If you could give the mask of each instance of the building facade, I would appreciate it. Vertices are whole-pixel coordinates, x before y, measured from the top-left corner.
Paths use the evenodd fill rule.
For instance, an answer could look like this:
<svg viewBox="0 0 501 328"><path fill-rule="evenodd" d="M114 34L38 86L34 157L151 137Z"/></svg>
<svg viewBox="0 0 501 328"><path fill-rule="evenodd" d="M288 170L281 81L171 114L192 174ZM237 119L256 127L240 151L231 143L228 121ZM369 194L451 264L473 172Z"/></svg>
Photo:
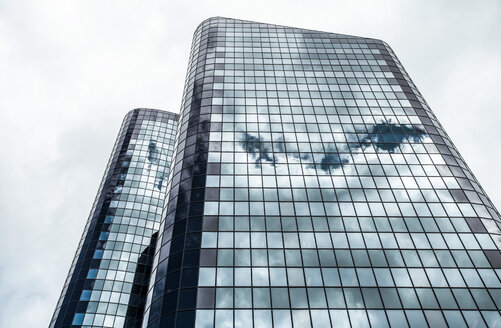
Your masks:
<svg viewBox="0 0 501 328"><path fill-rule="evenodd" d="M204 21L195 32L188 69L166 202L156 248L143 325L148 328L183 327L426 327L496 327L500 326L501 290L501 236L499 215L389 46L384 41L216 17Z"/></svg>
<svg viewBox="0 0 501 328"><path fill-rule="evenodd" d="M178 118L177 114L151 109L136 109L129 112L125 117L106 169L87 223L50 325L52 327L137 327L141 325L152 261L165 195Z"/></svg>
<svg viewBox="0 0 501 328"><path fill-rule="evenodd" d="M141 327L145 328L278 327L501 327L501 217L389 46L380 40L216 17L203 21L195 31L179 116L151 110L134 110L126 118L50 327Z"/></svg>

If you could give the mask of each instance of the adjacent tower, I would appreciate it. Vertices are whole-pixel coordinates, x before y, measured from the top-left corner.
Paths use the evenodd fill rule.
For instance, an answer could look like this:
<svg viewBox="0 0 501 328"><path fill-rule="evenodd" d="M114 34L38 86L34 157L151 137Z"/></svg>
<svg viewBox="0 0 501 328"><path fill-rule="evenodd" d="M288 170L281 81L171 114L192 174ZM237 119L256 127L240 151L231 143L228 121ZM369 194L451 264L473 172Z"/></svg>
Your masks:
<svg viewBox="0 0 501 328"><path fill-rule="evenodd" d="M388 327L480 327L500 325L501 291L501 236L499 215L389 46L379 40L215 17L204 21L195 31L182 105L172 168L167 187L167 202L160 227L147 300L143 328L180 327Z"/></svg>
<svg viewBox="0 0 501 328"><path fill-rule="evenodd" d="M166 190L167 177L169 173L178 116L172 113L151 109L134 109L127 114L122 125L69 273L50 325L51 328L68 327L137 327L141 324L152 261Z"/></svg>

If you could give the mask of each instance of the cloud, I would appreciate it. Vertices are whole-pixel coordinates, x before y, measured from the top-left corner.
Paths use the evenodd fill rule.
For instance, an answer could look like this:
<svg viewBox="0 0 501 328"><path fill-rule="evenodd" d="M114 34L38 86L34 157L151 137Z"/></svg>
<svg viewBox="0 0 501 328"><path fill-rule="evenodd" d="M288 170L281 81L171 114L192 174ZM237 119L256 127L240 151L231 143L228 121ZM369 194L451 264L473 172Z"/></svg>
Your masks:
<svg viewBox="0 0 501 328"><path fill-rule="evenodd" d="M51 317L121 122L126 112L135 107L148 107L179 111L192 34L202 19L217 15L383 39L391 45L420 89L495 204L501 207L501 192L497 185L501 178L497 165L501 158L501 148L496 143L501 122L499 90L501 75L501 45L497 41L501 23L500 5L495 1L472 2L468 1L282 1L158 1L55 1L18 0L3 2L0 9L0 106L2 113L0 132L2 159L0 163L0 216L1 220L0 239L0 327L38 327L47 325Z"/></svg>

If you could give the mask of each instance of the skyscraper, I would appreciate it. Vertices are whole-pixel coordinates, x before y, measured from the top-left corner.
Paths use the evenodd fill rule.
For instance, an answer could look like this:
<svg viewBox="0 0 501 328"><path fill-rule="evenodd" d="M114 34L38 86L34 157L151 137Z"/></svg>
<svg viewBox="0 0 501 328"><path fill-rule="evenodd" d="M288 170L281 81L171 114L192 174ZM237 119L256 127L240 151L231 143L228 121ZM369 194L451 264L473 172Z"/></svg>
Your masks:
<svg viewBox="0 0 501 328"><path fill-rule="evenodd" d="M129 112L124 120L114 147L103 178L55 312L49 327L139 327L142 319L153 253L162 210L178 118L177 114L151 109L136 109Z"/></svg>
<svg viewBox="0 0 501 328"><path fill-rule="evenodd" d="M195 31L172 157L172 168L165 184L166 195L156 244L143 243L141 250L153 256L142 324L144 328L188 327L427 327L499 327L501 323L501 218L387 43L373 39L216 17L203 21ZM104 322L107 318L96 303L99 322L84 322L88 315L81 311L72 318L74 326L123 327L124 321ZM118 303L105 294L107 306L113 310Z"/></svg>
<svg viewBox="0 0 501 328"><path fill-rule="evenodd" d="M204 21L195 32L180 115L177 147L168 184L167 203L160 228L143 327L325 327L331 326L385 327L425 326L438 327L500 325L501 289L500 279L501 270L499 216L443 129L389 46L384 41L217 17Z"/></svg>

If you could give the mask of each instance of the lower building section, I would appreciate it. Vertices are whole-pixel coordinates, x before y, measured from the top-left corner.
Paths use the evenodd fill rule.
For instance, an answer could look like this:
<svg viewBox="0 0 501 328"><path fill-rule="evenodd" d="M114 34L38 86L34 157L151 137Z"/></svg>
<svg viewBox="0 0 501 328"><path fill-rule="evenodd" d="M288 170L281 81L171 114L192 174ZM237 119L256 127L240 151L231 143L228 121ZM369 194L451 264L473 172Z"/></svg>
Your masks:
<svg viewBox="0 0 501 328"><path fill-rule="evenodd" d="M218 310L214 311L202 310L197 310L197 322L196 327L276 327L318 327L322 328L331 327L358 327L362 328L371 327L499 327L499 314L494 311L488 311L428 310L400 310L396 309L386 310L367 310L355 308L353 309L311 309L283 310L279 309L257 310Z"/></svg>

